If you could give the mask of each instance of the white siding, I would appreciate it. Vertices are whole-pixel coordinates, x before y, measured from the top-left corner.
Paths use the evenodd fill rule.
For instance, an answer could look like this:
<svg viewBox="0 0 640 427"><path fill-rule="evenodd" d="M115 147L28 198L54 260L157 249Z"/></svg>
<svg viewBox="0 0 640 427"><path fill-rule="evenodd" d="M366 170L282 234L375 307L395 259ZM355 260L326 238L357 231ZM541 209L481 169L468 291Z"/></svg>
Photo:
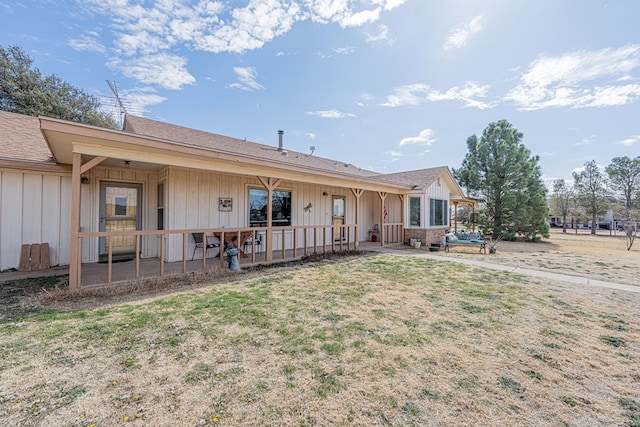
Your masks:
<svg viewBox="0 0 640 427"><path fill-rule="evenodd" d="M430 220L430 199L439 199L448 201L446 205L450 207L450 197L451 191L450 187L446 184L445 180L439 178L427 188L426 195L423 207L424 211L425 223L425 228L429 228ZM442 228L442 226L435 226L435 228ZM449 220L449 216L447 216L447 223Z"/></svg>
<svg viewBox="0 0 640 427"><path fill-rule="evenodd" d="M18 267L22 244L49 243L51 265L67 265L69 261L69 244L70 208L62 208L63 204L70 207L70 176L66 175L10 170L0 170L0 270Z"/></svg>
<svg viewBox="0 0 640 427"><path fill-rule="evenodd" d="M167 229L220 228L244 228L249 226L248 209L248 196L249 188L264 188L257 177L234 175L170 168L167 173L167 195L165 214ZM346 224L355 224L355 199L350 189L284 181L279 184L278 190L292 191L292 225L330 225L332 221L332 196L344 196L346 201ZM179 260L182 255L182 236L171 236L168 240L166 256L168 260ZM217 200L221 197L233 199L233 209L229 212L219 212ZM360 227L358 239L363 240L368 238L368 231L372 224L368 228ZM281 236L274 236L273 249L281 248ZM189 235L187 254L191 254L195 245ZM371 208L361 201L361 212L367 212ZM286 242L290 245L293 239L292 235L286 235ZM308 230L308 239L312 239L314 231ZM297 238L302 245L303 236L301 231ZM310 202L313 207L308 211L303 210ZM397 196L389 196L396 204ZM394 205L393 212L400 209ZM330 236L329 229L326 238Z"/></svg>

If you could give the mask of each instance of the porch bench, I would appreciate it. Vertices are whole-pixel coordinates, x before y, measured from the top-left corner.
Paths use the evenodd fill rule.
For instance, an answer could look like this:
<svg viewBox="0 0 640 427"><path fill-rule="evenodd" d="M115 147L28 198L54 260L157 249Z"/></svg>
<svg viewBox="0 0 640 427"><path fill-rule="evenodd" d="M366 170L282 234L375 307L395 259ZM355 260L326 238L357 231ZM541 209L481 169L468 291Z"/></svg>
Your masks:
<svg viewBox="0 0 640 427"><path fill-rule="evenodd" d="M479 232L455 231L457 232L453 232L445 234L445 251L449 252L451 246L460 245L460 246L479 245L479 252L486 254L486 243L482 237L481 233Z"/></svg>

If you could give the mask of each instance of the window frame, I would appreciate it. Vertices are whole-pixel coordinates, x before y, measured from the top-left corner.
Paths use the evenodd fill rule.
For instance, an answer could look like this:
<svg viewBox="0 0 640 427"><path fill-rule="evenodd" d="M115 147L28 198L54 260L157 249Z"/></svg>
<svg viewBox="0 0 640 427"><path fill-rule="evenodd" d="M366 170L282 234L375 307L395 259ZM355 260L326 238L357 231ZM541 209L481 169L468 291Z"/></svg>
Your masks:
<svg viewBox="0 0 640 427"><path fill-rule="evenodd" d="M272 226L276 227L281 226L292 226L292 215L293 211L292 207L293 191L285 189L280 189L272 191ZM252 219L252 192L259 192L263 193L264 203L258 210L261 210L268 205L267 200L268 190L262 187L248 187L248 221L249 227L268 227L267 221L266 208L264 216L260 216L256 219ZM279 193L289 194L285 199L289 201L285 205L283 214L281 218L277 218L278 211L275 210L277 203L274 203L274 200ZM258 195L254 195L254 201L256 196Z"/></svg>
<svg viewBox="0 0 640 427"><path fill-rule="evenodd" d="M449 200L435 197L429 197L429 227L449 227ZM438 216L436 213L438 209L438 202L442 203L441 207L442 223L435 223Z"/></svg>
<svg viewBox="0 0 640 427"><path fill-rule="evenodd" d="M408 215L408 228L420 228L422 223L422 210L423 200L422 196L409 196L408 201L408 210L407 208ZM413 219L412 210L412 202L417 200L417 204L418 212L417 219L416 223L412 223Z"/></svg>

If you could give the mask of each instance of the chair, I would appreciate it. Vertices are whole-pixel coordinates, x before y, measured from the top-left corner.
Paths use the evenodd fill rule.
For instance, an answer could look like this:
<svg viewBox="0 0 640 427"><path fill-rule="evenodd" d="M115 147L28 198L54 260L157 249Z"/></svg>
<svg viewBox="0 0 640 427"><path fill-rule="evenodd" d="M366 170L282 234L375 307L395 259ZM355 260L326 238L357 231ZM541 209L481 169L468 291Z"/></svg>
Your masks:
<svg viewBox="0 0 640 427"><path fill-rule="evenodd" d="M192 261L198 248L203 250L203 257L206 256L206 251L211 248L219 247L221 245L218 243L209 242L207 235L206 242L203 238L204 233L192 233L193 238L195 243L194 251L192 257Z"/></svg>
<svg viewBox="0 0 640 427"><path fill-rule="evenodd" d="M262 240L262 234L256 231L255 236L256 240L255 243L255 247L259 248L260 246L261 248ZM252 237L249 237L245 242L243 246L243 251L246 252L247 246L252 246L253 244ZM256 252L261 252L260 250L256 250Z"/></svg>

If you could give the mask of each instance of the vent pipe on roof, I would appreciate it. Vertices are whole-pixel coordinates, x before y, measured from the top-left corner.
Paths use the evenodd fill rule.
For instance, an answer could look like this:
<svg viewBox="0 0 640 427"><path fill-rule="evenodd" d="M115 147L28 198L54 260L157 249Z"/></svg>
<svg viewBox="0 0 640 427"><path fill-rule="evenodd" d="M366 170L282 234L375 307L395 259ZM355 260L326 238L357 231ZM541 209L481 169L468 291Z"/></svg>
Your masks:
<svg viewBox="0 0 640 427"><path fill-rule="evenodd" d="M278 130L279 139L279 143L278 150L281 151L283 150L283 137L284 131L282 130Z"/></svg>

